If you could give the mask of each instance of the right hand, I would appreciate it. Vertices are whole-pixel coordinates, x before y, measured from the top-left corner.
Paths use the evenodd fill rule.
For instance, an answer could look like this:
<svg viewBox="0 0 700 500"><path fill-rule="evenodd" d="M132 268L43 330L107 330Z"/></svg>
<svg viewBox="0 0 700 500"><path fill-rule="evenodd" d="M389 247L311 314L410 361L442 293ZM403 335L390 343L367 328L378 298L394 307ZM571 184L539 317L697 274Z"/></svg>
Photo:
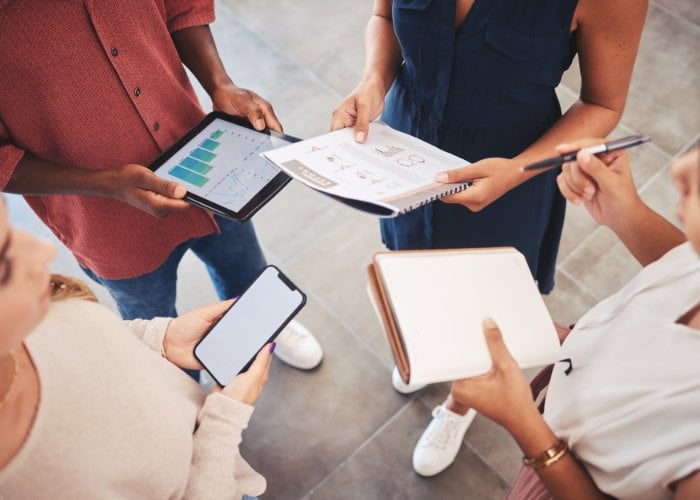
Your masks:
<svg viewBox="0 0 700 500"><path fill-rule="evenodd" d="M584 206L597 223L608 226L636 210L642 202L637 193L625 151L617 151L596 156L582 150L578 154L575 162L569 162L562 167L562 172L556 179L562 195L572 203ZM603 143L604 139L586 139L557 146L557 153L564 154L587 146Z"/></svg>
<svg viewBox="0 0 700 500"><path fill-rule="evenodd" d="M355 126L355 141L359 143L364 143L368 135L369 122L377 118L383 110L385 94L380 85L369 80L363 80L339 105L333 112L332 116L331 131L352 126Z"/></svg>
<svg viewBox="0 0 700 500"><path fill-rule="evenodd" d="M166 180L156 176L154 172L144 166L136 164L128 164L113 170L107 171L107 195L157 217L164 217L174 211L183 210L192 206L182 199L187 191L185 187L175 182Z"/></svg>
<svg viewBox="0 0 700 500"><path fill-rule="evenodd" d="M213 389L213 392L219 392L233 399L248 405L254 405L268 379L269 369L272 359L271 344L266 344L259 352L248 370L239 374L227 385L222 389L218 386Z"/></svg>
<svg viewBox="0 0 700 500"><path fill-rule="evenodd" d="M486 318L483 322L483 329L486 342L492 361L492 367L490 371L482 375L453 382L451 389L451 397L463 406L471 408L502 426L514 435L529 422L528 418L538 415L538 411L532 399L532 394L528 381L520 368L509 352L503 340L500 329L492 319Z"/></svg>

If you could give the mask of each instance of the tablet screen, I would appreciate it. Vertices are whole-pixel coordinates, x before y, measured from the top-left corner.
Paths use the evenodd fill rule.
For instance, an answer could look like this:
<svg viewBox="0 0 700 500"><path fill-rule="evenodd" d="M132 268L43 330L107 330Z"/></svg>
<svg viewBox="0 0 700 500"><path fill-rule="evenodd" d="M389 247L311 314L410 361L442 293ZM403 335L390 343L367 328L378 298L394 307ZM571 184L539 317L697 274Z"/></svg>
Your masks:
<svg viewBox="0 0 700 500"><path fill-rule="evenodd" d="M213 117L210 122L183 144L177 144L177 151L166 159L155 169L155 173L160 177L177 182L185 186L190 194L233 212L239 212L281 172L278 168L260 156L260 153L293 142L281 136L268 135L218 117Z"/></svg>

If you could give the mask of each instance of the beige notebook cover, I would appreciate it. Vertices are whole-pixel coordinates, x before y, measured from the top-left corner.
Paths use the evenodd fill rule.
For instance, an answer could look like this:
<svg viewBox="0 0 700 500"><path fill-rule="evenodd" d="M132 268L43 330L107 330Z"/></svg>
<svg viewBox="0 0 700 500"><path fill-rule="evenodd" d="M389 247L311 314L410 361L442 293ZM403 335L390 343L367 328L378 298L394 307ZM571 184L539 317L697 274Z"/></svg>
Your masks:
<svg viewBox="0 0 700 500"><path fill-rule="evenodd" d="M404 381L412 383L430 383L454 380L486 373L491 369L491 360L482 331L482 322L485 317L493 317L500 327L506 344L519 365L524 368L548 364L558 360L560 345L553 323L522 254L512 247L479 249L380 252L375 254L369 268L369 292L388 338L398 369Z"/></svg>

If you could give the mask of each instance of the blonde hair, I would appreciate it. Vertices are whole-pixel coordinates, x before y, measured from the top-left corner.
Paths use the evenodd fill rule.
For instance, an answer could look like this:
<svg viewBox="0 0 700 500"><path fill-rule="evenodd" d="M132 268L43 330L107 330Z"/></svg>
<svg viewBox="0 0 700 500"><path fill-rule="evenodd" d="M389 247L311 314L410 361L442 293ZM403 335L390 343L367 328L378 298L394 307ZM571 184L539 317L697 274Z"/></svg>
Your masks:
<svg viewBox="0 0 700 500"><path fill-rule="evenodd" d="M76 278L55 274L51 274L51 301L57 301L71 298L98 302L97 298L91 289L83 282Z"/></svg>

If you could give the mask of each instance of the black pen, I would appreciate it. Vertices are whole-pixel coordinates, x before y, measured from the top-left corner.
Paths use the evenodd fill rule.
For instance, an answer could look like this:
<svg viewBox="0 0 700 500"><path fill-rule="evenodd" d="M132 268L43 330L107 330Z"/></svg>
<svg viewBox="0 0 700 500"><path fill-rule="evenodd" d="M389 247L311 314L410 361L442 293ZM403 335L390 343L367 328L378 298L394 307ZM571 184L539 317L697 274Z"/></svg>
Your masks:
<svg viewBox="0 0 700 500"><path fill-rule="evenodd" d="M631 147L647 142L651 140L650 136L646 135L633 135L605 143L582 148L591 154L597 154L614 151ZM560 156L550 158L521 167L521 171L525 171L555 168L567 162L574 161L580 149Z"/></svg>

